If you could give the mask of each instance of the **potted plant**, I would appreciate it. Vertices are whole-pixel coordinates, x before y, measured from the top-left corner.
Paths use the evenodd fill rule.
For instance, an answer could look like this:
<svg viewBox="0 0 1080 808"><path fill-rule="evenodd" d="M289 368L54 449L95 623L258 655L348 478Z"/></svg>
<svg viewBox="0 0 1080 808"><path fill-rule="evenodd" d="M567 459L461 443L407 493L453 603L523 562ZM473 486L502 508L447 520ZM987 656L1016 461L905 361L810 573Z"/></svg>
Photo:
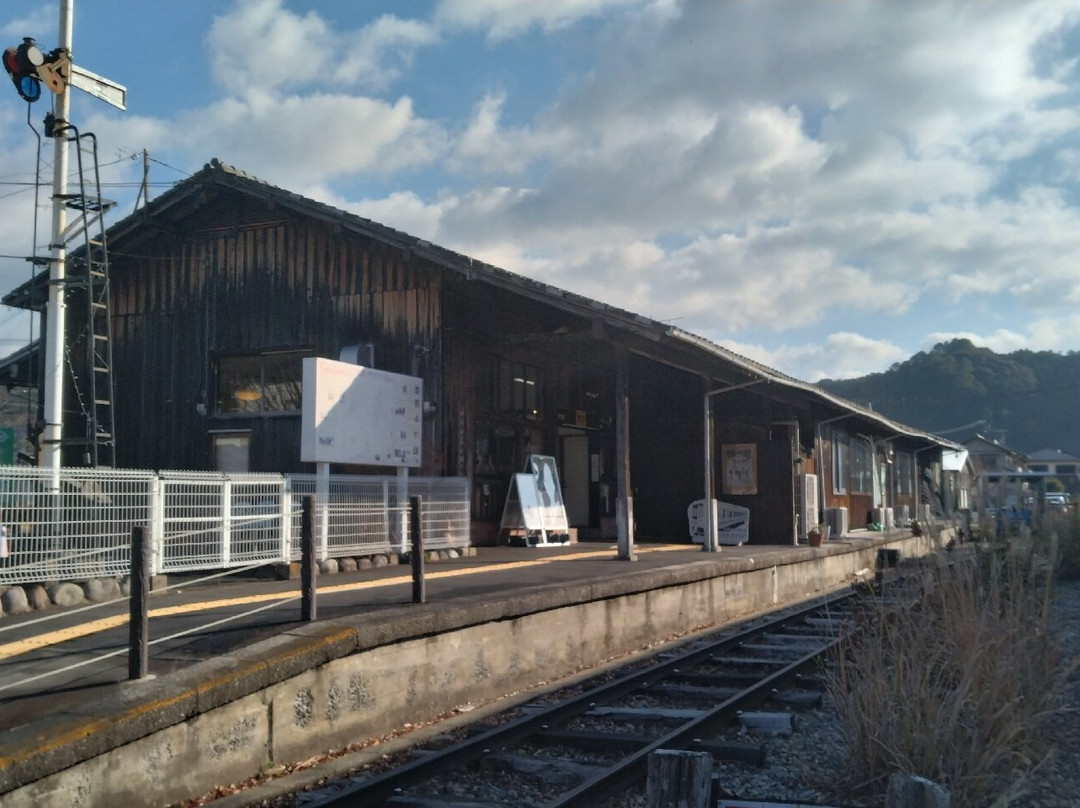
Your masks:
<svg viewBox="0 0 1080 808"><path fill-rule="evenodd" d="M819 523L812 525L808 528L807 535L810 546L815 547L820 547L824 541L825 533L825 528L823 524L819 522Z"/></svg>

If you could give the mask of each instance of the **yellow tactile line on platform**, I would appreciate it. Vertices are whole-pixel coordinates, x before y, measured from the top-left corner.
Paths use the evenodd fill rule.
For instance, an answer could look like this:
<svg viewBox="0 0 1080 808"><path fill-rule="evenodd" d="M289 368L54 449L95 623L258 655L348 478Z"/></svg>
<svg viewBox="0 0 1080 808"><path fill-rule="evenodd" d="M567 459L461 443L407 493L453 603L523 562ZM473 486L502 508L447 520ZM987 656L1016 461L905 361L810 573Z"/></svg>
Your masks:
<svg viewBox="0 0 1080 808"><path fill-rule="evenodd" d="M130 616L123 614L95 620L75 626L0 645L0 661L47 647L119 627L127 623ZM611 557L611 550L554 556L523 561L430 572L425 573L426 580L458 577L494 571L503 571L555 562ZM232 606L264 603L276 600L284 601L300 597L296 591L261 594L150 609L149 617L164 617ZM318 593L329 594L377 588L412 583L411 575L319 587ZM635 548L636 553L647 553L691 549L684 545L667 545L659 547Z"/></svg>

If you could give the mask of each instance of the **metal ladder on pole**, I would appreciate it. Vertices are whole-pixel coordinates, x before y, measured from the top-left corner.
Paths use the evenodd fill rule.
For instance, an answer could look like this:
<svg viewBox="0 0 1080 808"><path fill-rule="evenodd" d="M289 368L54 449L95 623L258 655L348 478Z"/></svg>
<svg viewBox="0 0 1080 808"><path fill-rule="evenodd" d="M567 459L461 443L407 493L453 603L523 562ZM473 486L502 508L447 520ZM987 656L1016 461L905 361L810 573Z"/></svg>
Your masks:
<svg viewBox="0 0 1080 808"><path fill-rule="evenodd" d="M65 438L61 445L85 447L82 457L84 465L96 467L112 467L115 463L115 429L111 313L109 298L109 262L104 215L117 204L101 196L97 141L93 133L79 133L75 126L68 125L55 136L66 136L76 147L78 178L78 192L65 194L64 203L77 213L61 236L65 245L81 237L82 254L69 259L66 289L79 291L85 302L85 320L81 331L67 340L65 355L85 425L84 436ZM84 164L84 154L89 156L91 172L88 183L87 168Z"/></svg>

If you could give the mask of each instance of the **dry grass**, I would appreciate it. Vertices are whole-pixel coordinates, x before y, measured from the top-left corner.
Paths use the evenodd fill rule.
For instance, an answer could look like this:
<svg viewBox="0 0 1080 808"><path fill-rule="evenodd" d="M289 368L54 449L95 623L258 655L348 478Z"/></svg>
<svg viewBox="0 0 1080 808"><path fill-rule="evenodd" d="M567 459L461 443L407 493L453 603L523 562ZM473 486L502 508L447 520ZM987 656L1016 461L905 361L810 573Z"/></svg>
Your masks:
<svg viewBox="0 0 1080 808"><path fill-rule="evenodd" d="M1058 577L1069 580L1080 578L1080 508L1074 505L1065 512L1051 514L1039 525L1036 533L1037 539L1044 536L1048 548L1054 546Z"/></svg>
<svg viewBox="0 0 1080 808"><path fill-rule="evenodd" d="M948 787L956 806L988 806L1036 764L1045 747L1039 731L1051 711L1059 676L1055 645L1048 630L1054 571L1028 540L1025 550L1000 548L980 551L954 563L919 569L899 590L869 607L863 629L844 646L829 676L831 694L840 711L850 755L852 788L869 793L883 793L887 778L894 770L920 775Z"/></svg>

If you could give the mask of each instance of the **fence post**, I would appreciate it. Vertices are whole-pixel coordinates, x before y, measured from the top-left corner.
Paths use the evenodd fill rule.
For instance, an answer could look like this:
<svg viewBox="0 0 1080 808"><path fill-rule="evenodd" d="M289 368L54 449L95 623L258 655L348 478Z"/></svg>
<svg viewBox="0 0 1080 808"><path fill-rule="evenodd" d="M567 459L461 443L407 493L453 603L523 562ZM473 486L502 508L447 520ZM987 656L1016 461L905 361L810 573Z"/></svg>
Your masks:
<svg viewBox="0 0 1080 808"><path fill-rule="evenodd" d="M222 524L221 547L221 562L223 567L229 567L231 560L232 518L232 494L231 479L225 474L222 484L221 492Z"/></svg>
<svg viewBox="0 0 1080 808"><path fill-rule="evenodd" d="M392 541L391 514L390 504L389 481L383 477L382 486L382 502L384 538L384 542L389 549L393 549Z"/></svg>
<svg viewBox="0 0 1080 808"><path fill-rule="evenodd" d="M131 575L129 627L129 660L128 671L129 679L142 679L148 674L148 647L149 641L148 610L151 570L151 550L148 532L144 526L134 526L131 535Z"/></svg>
<svg viewBox="0 0 1080 808"><path fill-rule="evenodd" d="M164 566L164 550L165 528L164 516L165 512L164 501L167 490L165 482L155 473L151 478L149 484L150 503L147 518L149 527L152 551L151 564L151 574L156 575L162 573Z"/></svg>
<svg viewBox="0 0 1080 808"><path fill-rule="evenodd" d="M412 581L413 603L426 603L426 592L424 574L424 555L421 516L423 497L418 495L410 498L410 520Z"/></svg>
<svg viewBox="0 0 1080 808"><path fill-rule="evenodd" d="M280 562L287 565L292 561L291 550L292 516L293 499L292 494L292 478L285 475L282 479L282 486L279 504L280 512L279 526L280 530Z"/></svg>
<svg viewBox="0 0 1080 808"><path fill-rule="evenodd" d="M329 557L330 488L330 462L318 462L317 467L317 484L316 488L319 506L318 542L319 548L318 558L323 561Z"/></svg>
<svg viewBox="0 0 1080 808"><path fill-rule="evenodd" d="M301 523L301 620L306 621L315 621L317 612L316 597L316 549L314 520L315 498L310 495L303 497Z"/></svg>

